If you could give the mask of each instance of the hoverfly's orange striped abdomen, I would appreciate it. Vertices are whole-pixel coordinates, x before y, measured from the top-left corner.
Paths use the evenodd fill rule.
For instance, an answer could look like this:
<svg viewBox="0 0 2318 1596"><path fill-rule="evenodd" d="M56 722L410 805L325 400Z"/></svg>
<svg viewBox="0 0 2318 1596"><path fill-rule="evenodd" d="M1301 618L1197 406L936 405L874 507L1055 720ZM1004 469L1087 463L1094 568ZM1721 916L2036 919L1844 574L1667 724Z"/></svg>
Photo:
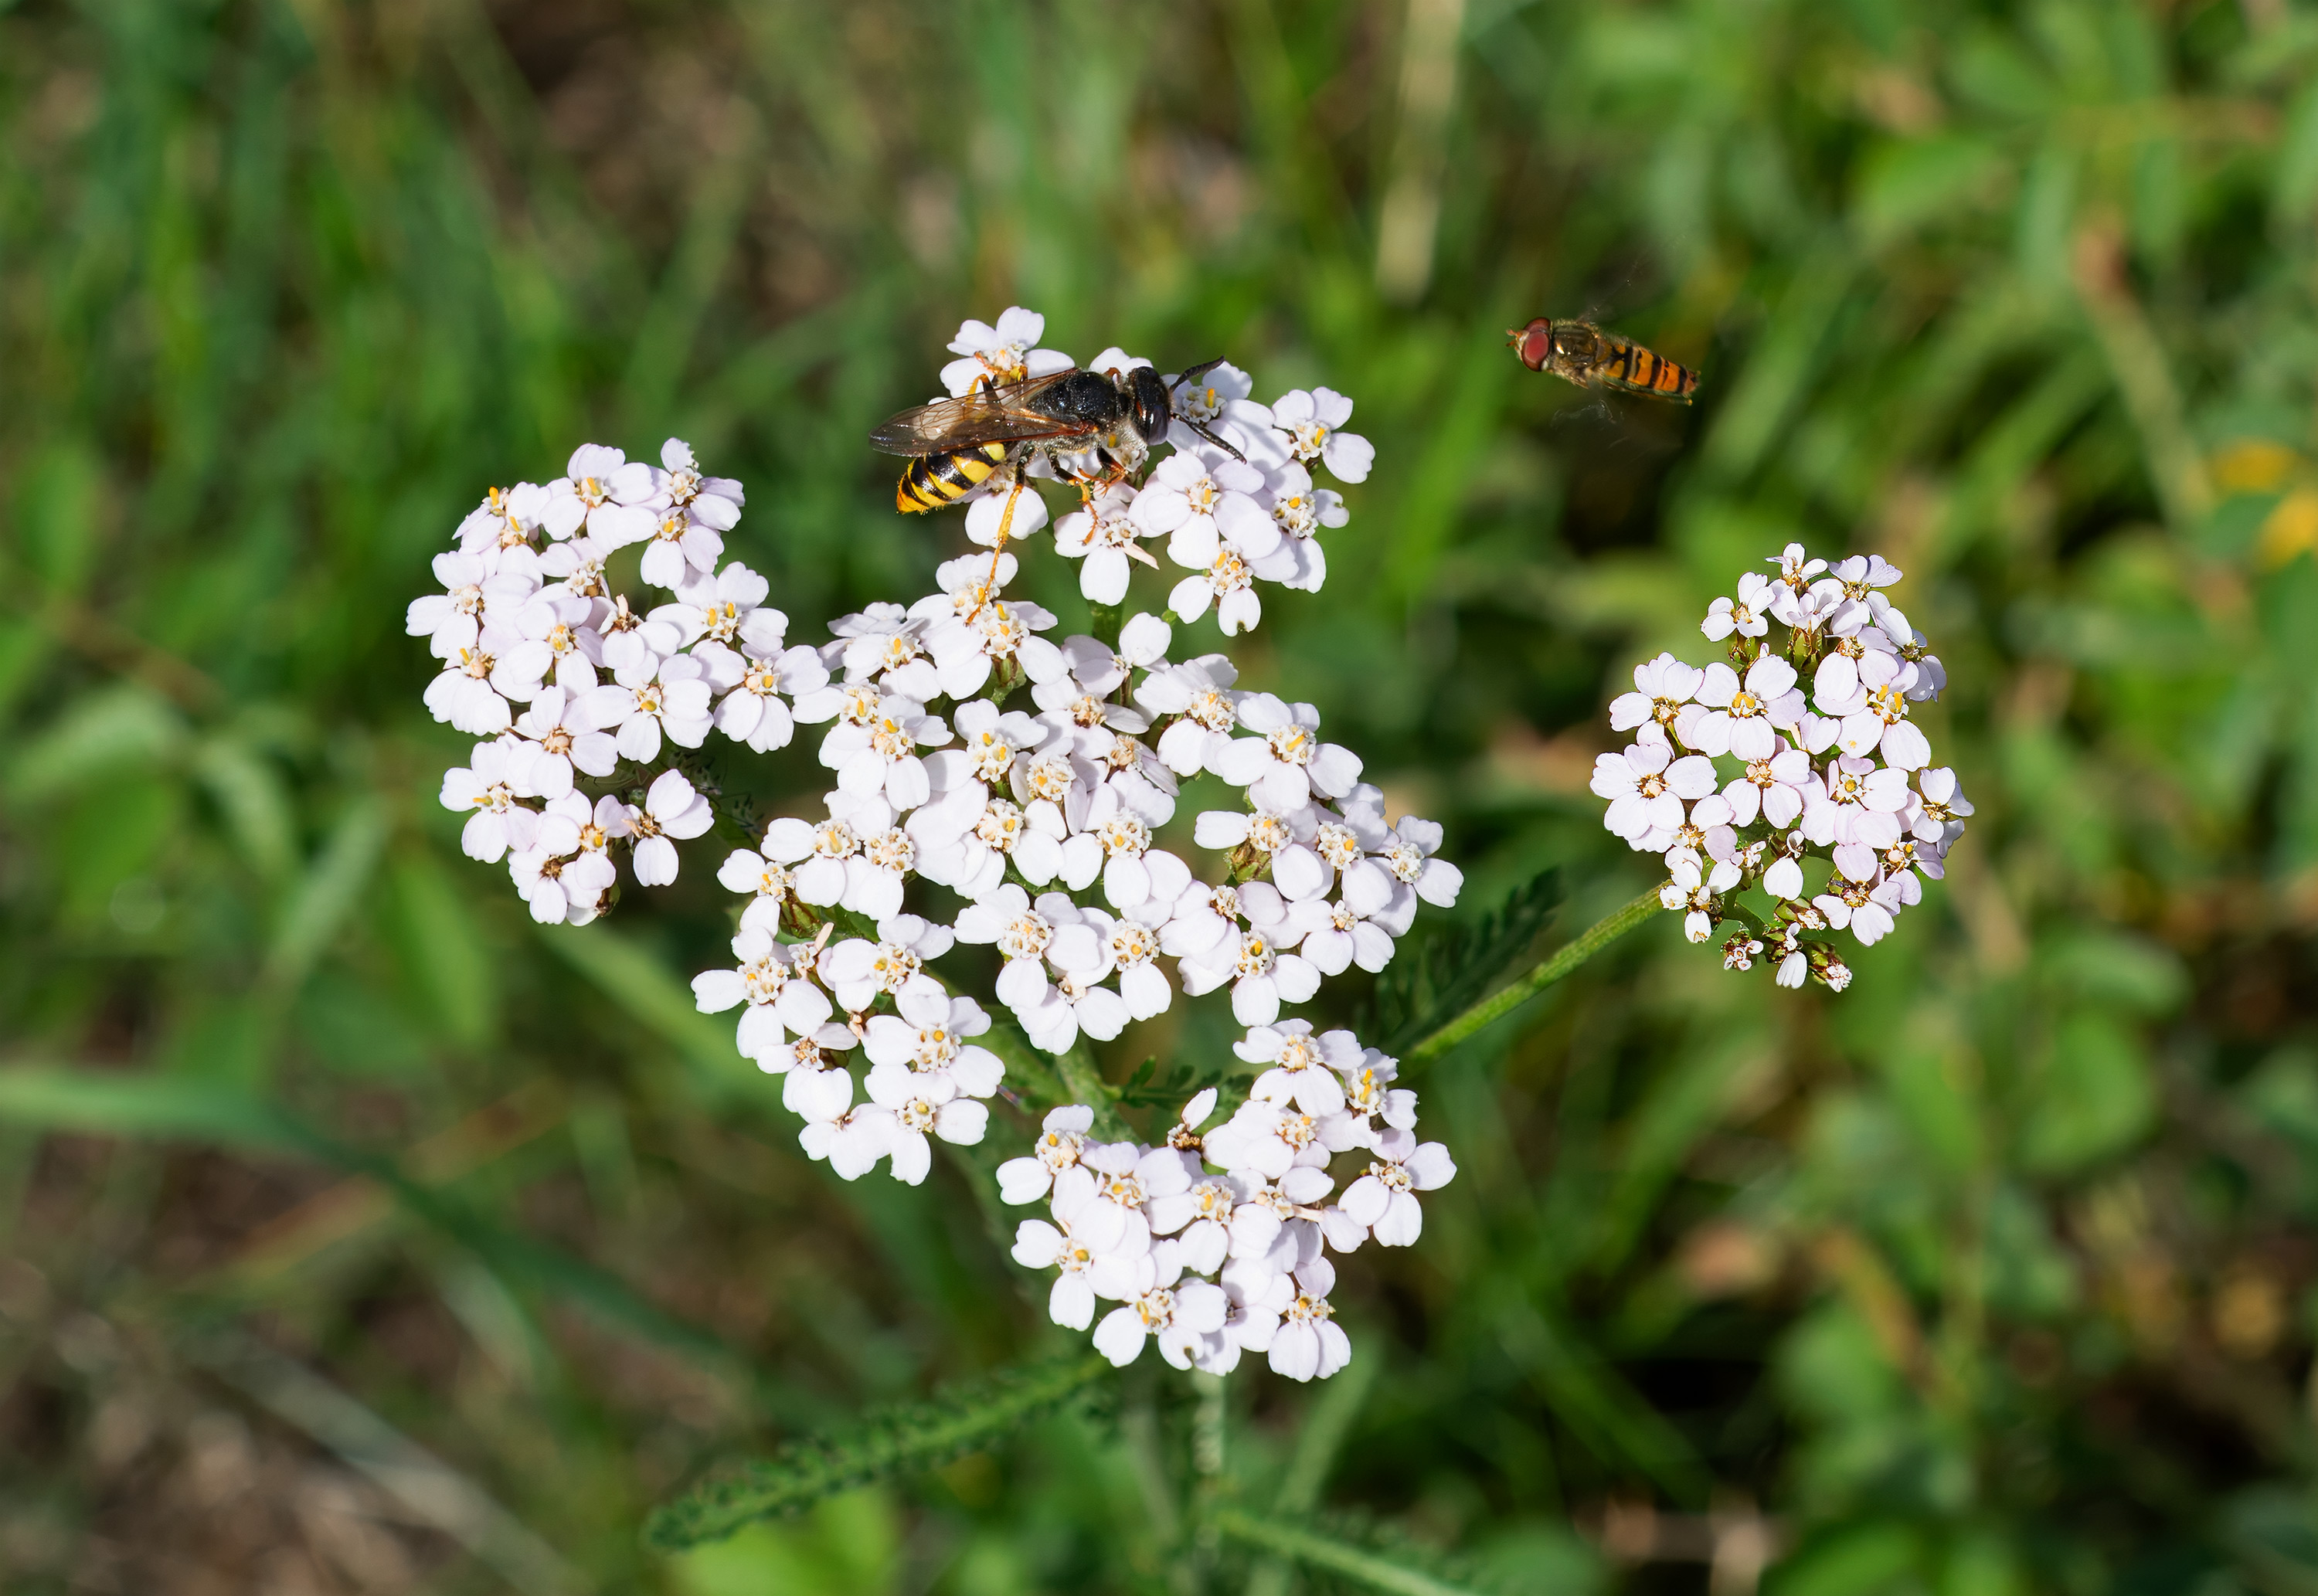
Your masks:
<svg viewBox="0 0 2318 1596"><path fill-rule="evenodd" d="M1696 373L1638 345L1618 338L1616 352L1600 371L1601 379L1613 386L1687 402L1697 386Z"/></svg>
<svg viewBox="0 0 2318 1596"><path fill-rule="evenodd" d="M1654 392L1686 402L1694 392L1698 381L1697 374L1690 369L1660 357L1652 387Z"/></svg>

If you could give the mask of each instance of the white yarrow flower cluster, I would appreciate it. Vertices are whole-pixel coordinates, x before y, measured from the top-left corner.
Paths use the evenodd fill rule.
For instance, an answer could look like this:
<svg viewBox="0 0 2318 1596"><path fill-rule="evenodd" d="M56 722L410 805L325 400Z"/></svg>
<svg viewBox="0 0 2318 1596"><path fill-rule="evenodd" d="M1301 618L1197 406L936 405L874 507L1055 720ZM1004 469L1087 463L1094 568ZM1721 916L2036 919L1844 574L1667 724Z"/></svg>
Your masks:
<svg viewBox="0 0 2318 1596"><path fill-rule="evenodd" d="M739 482L701 476L688 445L669 439L658 469L597 444L581 445L557 480L492 490L456 529L455 546L433 562L445 591L409 605L406 630L427 639L442 668L425 694L435 717L480 739L467 764L446 772L440 795L445 807L465 814L464 851L486 863L503 860L536 919L584 924L602 912L617 878L615 852L626 854L639 884L666 884L678 877L678 843L704 834L714 819L709 802L664 753L701 746L737 697L758 698L742 682L750 672L801 666L781 644L786 617L763 606L768 582L736 562L714 569L743 498ZM645 542L644 579L669 590L674 602L640 613L605 587L603 561L618 548ZM770 747L758 715L744 727ZM583 780L606 788L591 797L578 787Z"/></svg>
<svg viewBox="0 0 2318 1596"><path fill-rule="evenodd" d="M1856 556L1831 565L1792 543L1770 561L1777 574L1743 576L1735 596L1716 598L1701 627L1710 640L1729 641L1729 659L1697 668L1666 653L1636 668L1633 690L1611 704L1612 727L1637 734L1633 745L1597 759L1591 790L1609 802L1604 823L1636 849L1661 854L1670 873L1659 901L1684 917L1689 939L1704 943L1726 922L1741 928L1721 942L1726 967L1743 972L1762 959L1783 987L1814 978L1840 991L1852 973L1833 944L1812 934L1846 929L1864 946L1889 933L1900 911L1922 901L1921 878L1937 879L1972 809L1911 714L1945 686L1945 671L1925 639L1883 594L1902 574L1878 556ZM1756 888L1771 905L1768 917L1757 917L1737 901Z"/></svg>
<svg viewBox="0 0 2318 1596"><path fill-rule="evenodd" d="M537 919L584 924L614 904L624 861L637 888L677 881L682 846L720 826L710 757L809 745L831 780L814 806L759 825L725 814L716 880L738 897L731 962L694 979L698 1009L734 1016L737 1049L781 1082L806 1152L850 1180L880 1165L910 1184L928 1178L935 1144L982 1142L1014 1034L1058 1056L1207 993L1226 991L1258 1075L1246 1102L1201 1136L1215 1094L1197 1098L1165 1147L1089 1143L1086 1107L1056 1109L1038 1155L1001 1173L1009 1200L1053 1203L1017 1257L1061 1269L1055 1316L1083 1329L1109 1301L1096 1343L1120 1362L1154 1337L1172 1362L1220 1369L1253 1349L1298 1379L1334 1372L1350 1354L1329 1305L1328 1250L1417 1239L1417 1196L1454 1174L1445 1149L1414 1139L1415 1101L1381 1054L1284 1015L1347 969L1382 970L1422 904L1453 905L1462 884L1433 822L1388 815L1357 755L1325 737L1316 708L1244 688L1226 654L1177 649L1177 633L1212 609L1227 638L1258 623L1257 581L1311 593L1325 580L1325 535L1348 511L1314 473L1362 481L1374 449L1346 428L1352 401L1325 388L1256 403L1247 374L1221 363L1172 386L1175 417L1162 448L1032 457L1024 472L1079 488L1080 506L1050 523L1090 601L1128 614L1115 638L1058 634L1058 616L1016 595L1017 551L988 552L1002 517L1016 545L1051 522L1039 495L997 472L967 503L966 537L985 546L940 566L934 593L838 618L825 644L793 643L764 577L723 556L745 500L740 482L705 475L687 444L669 439L656 467L588 444L555 481L491 491L434 564L444 590L411 604L407 622L441 664L425 698L436 718L481 740L441 787L472 857L504 863ZM1069 356L1039 346L1044 319L1019 308L961 327L939 380L952 394L1071 369ZM959 942L993 948L1000 970L988 992L965 996L936 969ZM1239 806L1178 815L1179 783L1206 772L1237 792ZM606 561L633 544L657 603L615 591ZM1192 575L1163 577L1138 610L1133 584L1169 563ZM1091 370L1149 363L1111 348Z"/></svg>
<svg viewBox="0 0 2318 1596"><path fill-rule="evenodd" d="M1000 1166L1001 1195L1011 1203L1047 1202L1048 1217L1020 1222L1013 1256L1028 1268L1057 1269L1048 1309L1056 1323L1092 1332L1093 1345L1116 1365L1130 1364L1151 1340L1172 1366L1226 1374L1248 1352L1264 1353L1272 1369L1299 1381L1329 1376L1348 1364L1352 1348L1329 1300L1336 1269L1328 1256L1366 1245L1411 1246L1423 1232L1419 1194L1446 1185L1457 1170L1445 1145L1417 1140L1415 1093L1394 1085L1395 1062L1342 1029L1316 1035L1307 1021L1253 1027L1234 1052L1260 1070L1242 1103L1220 1117L1214 1087L1194 1094L1161 1145L1093 1140L1092 1108L1074 1104L1049 1112L1031 1153Z"/></svg>

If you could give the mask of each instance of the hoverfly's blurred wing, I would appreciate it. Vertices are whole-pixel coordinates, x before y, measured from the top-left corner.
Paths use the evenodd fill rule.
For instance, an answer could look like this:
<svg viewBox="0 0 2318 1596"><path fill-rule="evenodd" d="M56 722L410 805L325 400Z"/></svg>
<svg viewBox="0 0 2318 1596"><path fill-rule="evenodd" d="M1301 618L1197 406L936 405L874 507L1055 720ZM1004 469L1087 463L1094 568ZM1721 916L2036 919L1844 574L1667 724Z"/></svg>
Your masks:
<svg viewBox="0 0 2318 1596"><path fill-rule="evenodd" d="M961 397L916 407L898 413L873 431L869 440L874 448L890 454L918 456L970 449L988 443L1023 441L1063 435L1083 428L1028 407L1035 396L1075 373L1075 368L1002 386L979 388Z"/></svg>

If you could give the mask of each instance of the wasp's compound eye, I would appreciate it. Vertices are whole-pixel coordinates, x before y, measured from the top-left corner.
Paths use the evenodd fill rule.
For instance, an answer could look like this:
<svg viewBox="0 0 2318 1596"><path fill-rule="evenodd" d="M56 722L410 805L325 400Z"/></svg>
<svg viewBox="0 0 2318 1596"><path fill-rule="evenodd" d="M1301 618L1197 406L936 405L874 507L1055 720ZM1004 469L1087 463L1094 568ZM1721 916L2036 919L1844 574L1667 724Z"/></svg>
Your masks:
<svg viewBox="0 0 2318 1596"><path fill-rule="evenodd" d="M1538 317L1524 327L1508 330L1507 338L1524 365L1533 371L1543 371L1552 352L1552 327L1550 319Z"/></svg>
<svg viewBox="0 0 2318 1596"><path fill-rule="evenodd" d="M1171 397L1166 384L1158 372L1148 367L1137 367L1130 373L1128 381L1136 428L1147 443L1155 444L1163 439L1172 416Z"/></svg>

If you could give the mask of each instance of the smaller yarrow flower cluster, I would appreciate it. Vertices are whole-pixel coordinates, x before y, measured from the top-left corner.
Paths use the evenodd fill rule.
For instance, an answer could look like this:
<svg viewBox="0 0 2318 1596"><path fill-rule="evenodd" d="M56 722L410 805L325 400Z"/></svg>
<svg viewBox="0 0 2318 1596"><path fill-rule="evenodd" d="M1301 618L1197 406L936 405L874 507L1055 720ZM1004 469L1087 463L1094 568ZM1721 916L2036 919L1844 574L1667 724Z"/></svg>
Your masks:
<svg viewBox="0 0 2318 1596"><path fill-rule="evenodd" d="M1406 1247L1421 1235L1420 1194L1448 1184L1457 1170L1445 1145L1417 1140L1415 1093L1395 1084L1396 1062L1341 1029L1316 1034L1306 1021L1253 1027L1234 1051L1260 1071L1235 1110L1219 1116L1216 1088L1195 1093L1159 1145L1092 1137L1092 1109L1075 1104L1049 1112L1030 1154L1000 1166L1001 1194L1010 1204L1047 1203L1048 1217L1020 1222L1013 1256L1028 1268L1056 1269L1048 1310L1056 1324L1092 1331L1094 1347L1119 1366L1132 1362L1151 1341L1174 1367L1227 1373L1245 1353L1264 1353L1272 1370L1301 1381L1333 1375L1349 1363L1352 1349L1329 1300L1336 1269L1329 1257L1370 1243Z"/></svg>
<svg viewBox="0 0 2318 1596"><path fill-rule="evenodd" d="M1591 789L1608 802L1604 823L1637 850L1661 854L1669 874L1658 896L1695 943L1721 938L1725 967L1742 972L1765 962L1783 987L1814 979L1841 991L1853 973L1827 933L1846 929L1864 946L1882 939L1903 910L1921 901L1923 879L1937 880L1972 808L1911 715L1918 705L1939 696L1946 675L1924 638L1884 595L1902 573L1876 555L1828 562L1791 543L1769 562L1777 573L1742 576L1735 596L1716 598L1701 625L1707 639L1728 641L1728 659L1696 668L1665 653L1634 669L1634 688L1610 704L1613 729L1636 734L1630 748L1597 758ZM1738 901L1757 888L1771 907L1759 918Z"/></svg>

